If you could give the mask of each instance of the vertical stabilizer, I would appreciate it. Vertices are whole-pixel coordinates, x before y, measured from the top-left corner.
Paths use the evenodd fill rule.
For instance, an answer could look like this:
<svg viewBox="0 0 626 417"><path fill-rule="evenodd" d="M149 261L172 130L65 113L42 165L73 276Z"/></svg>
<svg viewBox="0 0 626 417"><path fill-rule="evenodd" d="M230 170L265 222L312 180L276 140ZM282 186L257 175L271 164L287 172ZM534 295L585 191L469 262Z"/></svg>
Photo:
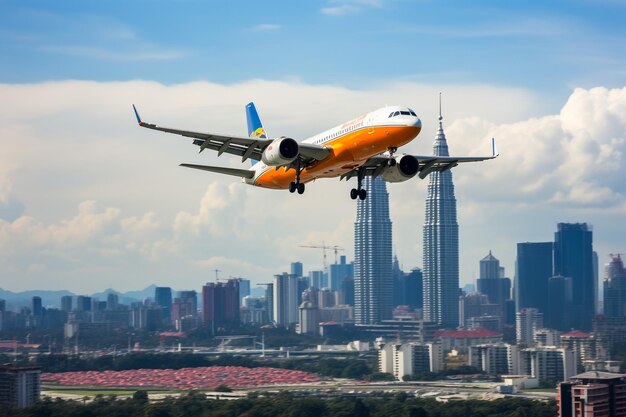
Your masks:
<svg viewBox="0 0 626 417"><path fill-rule="evenodd" d="M266 139L267 136L253 102L246 105L246 113L248 132L249 137L253 138ZM252 159L252 165L256 164L258 161Z"/></svg>

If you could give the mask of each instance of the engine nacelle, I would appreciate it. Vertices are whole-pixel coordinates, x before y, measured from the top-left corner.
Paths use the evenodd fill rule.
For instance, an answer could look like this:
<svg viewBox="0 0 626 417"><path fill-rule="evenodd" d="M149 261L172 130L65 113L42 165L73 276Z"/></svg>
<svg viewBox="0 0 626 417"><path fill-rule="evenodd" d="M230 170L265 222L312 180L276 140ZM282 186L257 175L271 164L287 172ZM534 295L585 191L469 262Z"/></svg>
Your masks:
<svg viewBox="0 0 626 417"><path fill-rule="evenodd" d="M285 137L276 138L263 152L262 157L262 162L269 166L280 166L288 164L295 160L299 153L299 144L293 139Z"/></svg>
<svg viewBox="0 0 626 417"><path fill-rule="evenodd" d="M381 174L383 179L388 182L402 182L411 178L416 175L419 169L419 163L415 156L404 154L395 157L394 159L396 163L390 166L390 165L385 166Z"/></svg>

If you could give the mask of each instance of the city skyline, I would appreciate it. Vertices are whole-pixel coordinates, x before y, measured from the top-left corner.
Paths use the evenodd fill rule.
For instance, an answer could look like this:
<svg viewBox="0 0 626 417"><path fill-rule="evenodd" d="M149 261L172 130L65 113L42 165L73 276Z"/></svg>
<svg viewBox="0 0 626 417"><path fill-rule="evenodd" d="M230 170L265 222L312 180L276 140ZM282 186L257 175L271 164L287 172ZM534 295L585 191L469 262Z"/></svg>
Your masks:
<svg viewBox="0 0 626 417"><path fill-rule="evenodd" d="M496 161L454 168L460 237L460 285L478 279L477 261L491 248L512 277L517 242L545 242L557 222L586 223L594 226L594 245L601 265L609 261L608 254L623 251L626 205L625 175L626 77L624 70L624 6L615 2L601 3L498 5L483 1L473 5L373 1L324 2L314 5L251 5L249 9L222 4L212 7L193 2L152 9L114 1L106 5L34 1L6 5L1 16L0 49L8 62L0 70L0 94L4 97L0 122L0 287L10 290L69 288L83 294L111 287L127 292L153 283L198 289L219 268L221 277L243 276L258 284L289 268L289 262L299 258L308 270L322 270L321 253L296 249L298 245L330 244L351 250L355 205L344 196L355 184L329 180L312 184L300 200L286 193L249 190L234 180L178 168L179 162L241 166L239 158L194 153L185 140L138 130L130 106L135 102L149 118L167 125L245 134L244 105L253 99L270 135L287 135L299 139L385 104L409 105L423 120L423 132L401 152L428 154L437 128L437 96L442 91L447 134L454 154L489 155L491 136L496 138L501 155ZM388 186L395 252L405 270L422 266L422 228L427 182L416 179ZM196 19L204 13L212 16L213 26L191 24L183 31L158 23L171 16ZM377 52L385 58L368 67L355 58ZM397 58L407 45L415 49L402 60Z"/></svg>

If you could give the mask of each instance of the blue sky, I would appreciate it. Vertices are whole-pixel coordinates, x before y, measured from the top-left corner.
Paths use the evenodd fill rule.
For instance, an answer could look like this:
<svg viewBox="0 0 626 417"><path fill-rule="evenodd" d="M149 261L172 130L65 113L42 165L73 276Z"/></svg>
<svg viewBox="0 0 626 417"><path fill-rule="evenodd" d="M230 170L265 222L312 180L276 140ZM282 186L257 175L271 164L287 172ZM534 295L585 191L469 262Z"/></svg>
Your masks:
<svg viewBox="0 0 626 417"><path fill-rule="evenodd" d="M607 87L623 85L626 75L625 3L621 1L489 1L467 2L357 0L351 1L206 2L207 1L4 1L0 18L0 52L4 59L0 71L0 81L9 83L67 79L110 80L148 79L170 84L198 80L233 83L252 78L273 79L295 78L308 83L328 83L357 87L386 79L400 79L424 82L464 83L484 83L523 87L567 96L572 86L592 87L601 83Z"/></svg>
<svg viewBox="0 0 626 417"><path fill-rule="evenodd" d="M437 125L437 96L443 90L445 130L452 155L483 155L489 153L490 138L495 136L502 156L488 164L457 167L453 172L458 203L461 247L461 284L473 282L480 261L491 249L513 277L516 242L552 240L557 222L588 222L594 226L595 246L603 264L608 253L626 252L626 68L626 1L454 1L350 0L257 2L147 1L4 1L0 3L0 287L13 290L38 288L96 292L110 285L120 290L133 290L154 283L195 290L218 269L226 276L245 276L259 283L289 268L289 261L303 260L306 272L321 268L321 253L294 250L300 245L335 244L345 247L349 259L353 258L354 203L347 196L353 184L326 179L309 185L304 196L244 186L228 177L179 169L180 162L241 167L240 159L198 152L184 140L137 127L130 105L136 103L146 121L183 128L240 135L245 132L244 104L253 99L270 135L288 135L300 140L385 104L411 105L421 117L423 132L403 151L429 155ZM414 180L388 185L395 251L406 270L421 265L425 181Z"/></svg>

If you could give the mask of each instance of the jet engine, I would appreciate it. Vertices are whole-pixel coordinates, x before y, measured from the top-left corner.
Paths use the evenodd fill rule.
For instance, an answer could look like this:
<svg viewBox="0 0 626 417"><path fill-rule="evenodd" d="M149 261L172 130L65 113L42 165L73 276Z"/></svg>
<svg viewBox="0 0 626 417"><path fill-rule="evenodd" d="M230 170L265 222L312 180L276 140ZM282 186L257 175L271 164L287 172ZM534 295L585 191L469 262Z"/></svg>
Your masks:
<svg viewBox="0 0 626 417"><path fill-rule="evenodd" d="M263 151L262 158L262 162L269 166L280 166L288 164L295 160L299 153L299 145L293 138L281 137L276 139Z"/></svg>
<svg viewBox="0 0 626 417"><path fill-rule="evenodd" d="M413 155L404 154L394 157L395 163L392 162L383 168L381 175L384 180L388 182L402 182L407 180L416 175L419 169L419 165L418 161Z"/></svg>

